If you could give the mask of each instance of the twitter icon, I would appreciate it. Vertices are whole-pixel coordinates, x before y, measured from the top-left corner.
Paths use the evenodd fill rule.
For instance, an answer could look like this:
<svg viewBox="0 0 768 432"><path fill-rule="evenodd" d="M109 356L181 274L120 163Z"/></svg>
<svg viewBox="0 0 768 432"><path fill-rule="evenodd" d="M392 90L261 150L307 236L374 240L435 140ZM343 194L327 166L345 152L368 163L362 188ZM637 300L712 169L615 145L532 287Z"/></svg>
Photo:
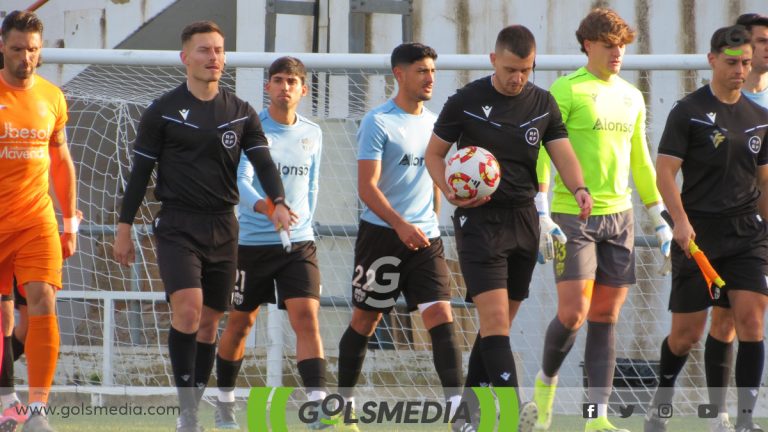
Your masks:
<svg viewBox="0 0 768 432"><path fill-rule="evenodd" d="M620 417L623 418L627 418L631 416L633 414L635 406L633 405L628 405L624 406L620 406L619 409Z"/></svg>

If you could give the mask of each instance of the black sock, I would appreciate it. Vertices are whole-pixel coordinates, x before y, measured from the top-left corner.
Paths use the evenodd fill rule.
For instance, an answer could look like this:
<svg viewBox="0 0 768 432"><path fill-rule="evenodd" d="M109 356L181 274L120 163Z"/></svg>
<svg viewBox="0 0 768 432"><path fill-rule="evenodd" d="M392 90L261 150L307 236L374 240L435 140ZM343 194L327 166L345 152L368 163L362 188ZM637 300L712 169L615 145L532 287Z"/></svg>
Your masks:
<svg viewBox="0 0 768 432"><path fill-rule="evenodd" d="M481 338L481 343L482 359L493 386L498 387L518 387L515 361L510 344L509 337L504 335L494 335Z"/></svg>
<svg viewBox="0 0 768 432"><path fill-rule="evenodd" d="M5 336L3 339L3 348L2 365L0 368L0 395L11 395L14 391L14 364L12 342L13 336Z"/></svg>
<svg viewBox="0 0 768 432"><path fill-rule="evenodd" d="M347 398L352 396L352 388L357 384L366 354L369 337L357 333L350 325L344 333L339 343L338 374L338 385L341 396Z"/></svg>
<svg viewBox="0 0 768 432"><path fill-rule="evenodd" d="M197 411L197 403L194 384L195 378L195 364L197 344L196 339L197 332L189 334L180 332L171 326L168 337L168 341L169 355L176 387L179 399L179 407L182 411L189 410Z"/></svg>
<svg viewBox="0 0 768 432"><path fill-rule="evenodd" d="M446 399L459 394L460 392L462 369L462 357L456 341L453 322L447 322L429 329L433 354L433 361L442 386L444 390L444 395Z"/></svg>
<svg viewBox="0 0 768 432"><path fill-rule="evenodd" d="M706 339L704 356L705 364L705 372L710 404L718 405L720 412L727 412L726 400L727 390L731 372L731 366L733 359L733 342L723 342L716 339L710 334Z"/></svg>
<svg viewBox="0 0 768 432"><path fill-rule="evenodd" d="M18 339L15 333L14 333L11 340L13 356L13 360L14 362L20 358L24 353L25 346L24 342Z"/></svg>
<svg viewBox="0 0 768 432"><path fill-rule="evenodd" d="M233 361L226 360L217 355L216 358L216 369L217 385L220 391L233 391L236 385L236 381L240 371L243 360L243 358Z"/></svg>
<svg viewBox="0 0 768 432"><path fill-rule="evenodd" d="M763 341L746 342L740 340L737 354L735 372L738 400L737 406L738 408L737 427L741 425L752 425L753 411L757 402L765 358L765 353Z"/></svg>
<svg viewBox="0 0 768 432"><path fill-rule="evenodd" d="M197 390L196 395L197 401L199 402L203 395L208 383L214 365L216 350L216 343L206 343L197 341L195 365L195 386Z"/></svg>
<svg viewBox="0 0 768 432"><path fill-rule="evenodd" d="M307 393L318 390L324 390L326 386L326 360L323 358L309 358L301 361L297 363L297 368Z"/></svg>
<svg viewBox="0 0 768 432"><path fill-rule="evenodd" d="M573 346L577 334L577 330L569 329L563 325L557 316L550 322L546 332L542 360L542 372L548 377L552 377L556 376L563 362Z"/></svg>
<svg viewBox="0 0 768 432"><path fill-rule="evenodd" d="M476 395L472 389L472 387L490 386L490 380L484 364L481 349L481 337L478 332L469 357L469 361L464 390L462 394L462 403L466 403L470 414L475 418L479 410L479 401Z"/></svg>
<svg viewBox="0 0 768 432"><path fill-rule="evenodd" d="M661 404L671 404L674 393L674 388L677 377L682 370L688 358L688 353L682 356L678 356L673 353L668 345L668 337L663 340L661 346L661 350L659 368L659 384L653 400L653 406L656 407Z"/></svg>

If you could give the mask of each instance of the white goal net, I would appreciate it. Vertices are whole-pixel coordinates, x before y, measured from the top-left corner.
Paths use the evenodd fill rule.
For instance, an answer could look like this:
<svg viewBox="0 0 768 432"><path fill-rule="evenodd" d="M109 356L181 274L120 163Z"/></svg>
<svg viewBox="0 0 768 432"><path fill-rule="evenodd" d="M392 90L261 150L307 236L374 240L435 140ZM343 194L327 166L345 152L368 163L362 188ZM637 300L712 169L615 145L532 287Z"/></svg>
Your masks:
<svg viewBox="0 0 768 432"><path fill-rule="evenodd" d="M175 66L142 66L138 56L134 66L98 65L50 65L72 77L61 83L70 107L69 139L78 175L78 206L85 214L78 254L66 261L65 286L58 303L63 346L55 384L86 385L96 392L119 388L122 393L149 394L170 391L172 378L166 345L169 313L155 259L154 240L148 230L158 205L152 192L154 180L139 213L136 228L137 264L123 268L111 259L111 248L120 200L131 168L131 150L141 112L153 99L183 82L183 70ZM394 93L394 82L378 58L369 68L330 69L310 67L310 92L299 110L322 127L324 135L319 204L315 220L323 290L320 323L329 369L329 385L336 384L338 341L349 323L353 249L360 206L356 193L356 129L364 113ZM617 328L617 355L619 362L613 401L625 403L644 401L655 383L654 367L659 357L659 345L669 329L670 317L667 311L669 279L658 275L661 263L648 217L640 204L636 206L637 285L631 288ZM440 389L433 365L429 337L417 313L409 314L399 305L372 337L361 379L360 386ZM263 307L250 338L238 388L268 385L300 385L294 357L295 338L282 311ZM550 265L536 267L530 298L524 302L510 332L522 386L530 389L540 361L545 330L556 311L557 298ZM653 154L671 103L700 85L707 72L683 70L628 72L622 74L645 92L649 110L649 143ZM458 339L466 362L478 328L474 308L464 303L464 285L459 269L447 211L441 217L451 275ZM583 400L583 353L584 331L562 369L556 411L576 413ZM470 59L476 63L475 70L451 70L438 63L435 98L427 105L437 113L448 95L471 80L490 73L484 56ZM694 350L679 384L692 388L679 396L692 404L706 401L702 349ZM546 89L558 74L541 56L534 81ZM233 90L239 73L261 74L260 68L237 72L233 67L222 82ZM575 70L584 60L577 55L569 64L558 68L564 72ZM262 101L250 101L258 108Z"/></svg>

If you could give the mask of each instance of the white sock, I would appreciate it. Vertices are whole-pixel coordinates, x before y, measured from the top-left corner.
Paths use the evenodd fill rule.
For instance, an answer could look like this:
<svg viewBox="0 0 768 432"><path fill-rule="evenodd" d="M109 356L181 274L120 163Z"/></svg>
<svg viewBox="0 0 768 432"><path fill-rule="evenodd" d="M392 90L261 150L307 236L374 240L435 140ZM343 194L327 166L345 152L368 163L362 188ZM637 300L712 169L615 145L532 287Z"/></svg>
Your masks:
<svg viewBox="0 0 768 432"><path fill-rule="evenodd" d="M538 378L546 385L556 385L558 381L558 377L556 374L554 377L550 377L545 374L540 370L537 375L537 379Z"/></svg>
<svg viewBox="0 0 768 432"><path fill-rule="evenodd" d="M461 395L454 395L449 398L446 402L450 404L449 419L453 419L454 416L461 402Z"/></svg>
<svg viewBox="0 0 768 432"><path fill-rule="evenodd" d="M326 397L327 393L324 391L319 390L316 390L309 392L307 396L309 401L315 401L322 400Z"/></svg>
<svg viewBox="0 0 768 432"><path fill-rule="evenodd" d="M608 404L597 404L597 413L598 417L607 417L608 411Z"/></svg>
<svg viewBox="0 0 768 432"><path fill-rule="evenodd" d="M228 403L235 402L235 394L234 390L230 391L227 391L219 390L218 401Z"/></svg>
<svg viewBox="0 0 768 432"><path fill-rule="evenodd" d="M9 408L10 407L15 403L20 401L16 393L12 391L12 393L5 395L0 395L0 402L2 405L3 409Z"/></svg>

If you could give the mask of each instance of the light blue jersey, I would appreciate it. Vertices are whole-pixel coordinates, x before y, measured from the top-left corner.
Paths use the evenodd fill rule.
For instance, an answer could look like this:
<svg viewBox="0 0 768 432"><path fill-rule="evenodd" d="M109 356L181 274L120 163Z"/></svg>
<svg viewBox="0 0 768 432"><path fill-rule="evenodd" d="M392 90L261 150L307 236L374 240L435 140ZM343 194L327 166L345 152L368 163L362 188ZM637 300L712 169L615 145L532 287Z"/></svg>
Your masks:
<svg viewBox="0 0 768 432"><path fill-rule="evenodd" d="M314 240L312 221L316 207L322 143L322 132L318 125L297 114L297 121L292 125L283 125L273 120L265 108L259 116L265 134L269 143L271 156L277 167L284 186L286 202L299 217L298 223L291 227L291 241L296 242ZM239 163L237 180L240 196L239 212L240 218L239 244L253 246L281 244L279 235L275 230L274 226L267 216L253 210L254 204L266 195L249 160L243 154Z"/></svg>
<svg viewBox="0 0 768 432"><path fill-rule="evenodd" d="M764 108L768 109L768 89L755 93L742 89L742 94L751 100Z"/></svg>
<svg viewBox="0 0 768 432"><path fill-rule="evenodd" d="M424 107L420 115L408 114L398 107L392 99L367 113L363 119L357 134L358 150L358 160L381 160L381 174L377 185L392 206L406 221L419 227L429 239L439 236L438 221L434 209L434 195L433 182L425 166L424 156L432 131L436 115ZM390 227L387 223L366 206L361 216L362 220L381 226Z"/></svg>

